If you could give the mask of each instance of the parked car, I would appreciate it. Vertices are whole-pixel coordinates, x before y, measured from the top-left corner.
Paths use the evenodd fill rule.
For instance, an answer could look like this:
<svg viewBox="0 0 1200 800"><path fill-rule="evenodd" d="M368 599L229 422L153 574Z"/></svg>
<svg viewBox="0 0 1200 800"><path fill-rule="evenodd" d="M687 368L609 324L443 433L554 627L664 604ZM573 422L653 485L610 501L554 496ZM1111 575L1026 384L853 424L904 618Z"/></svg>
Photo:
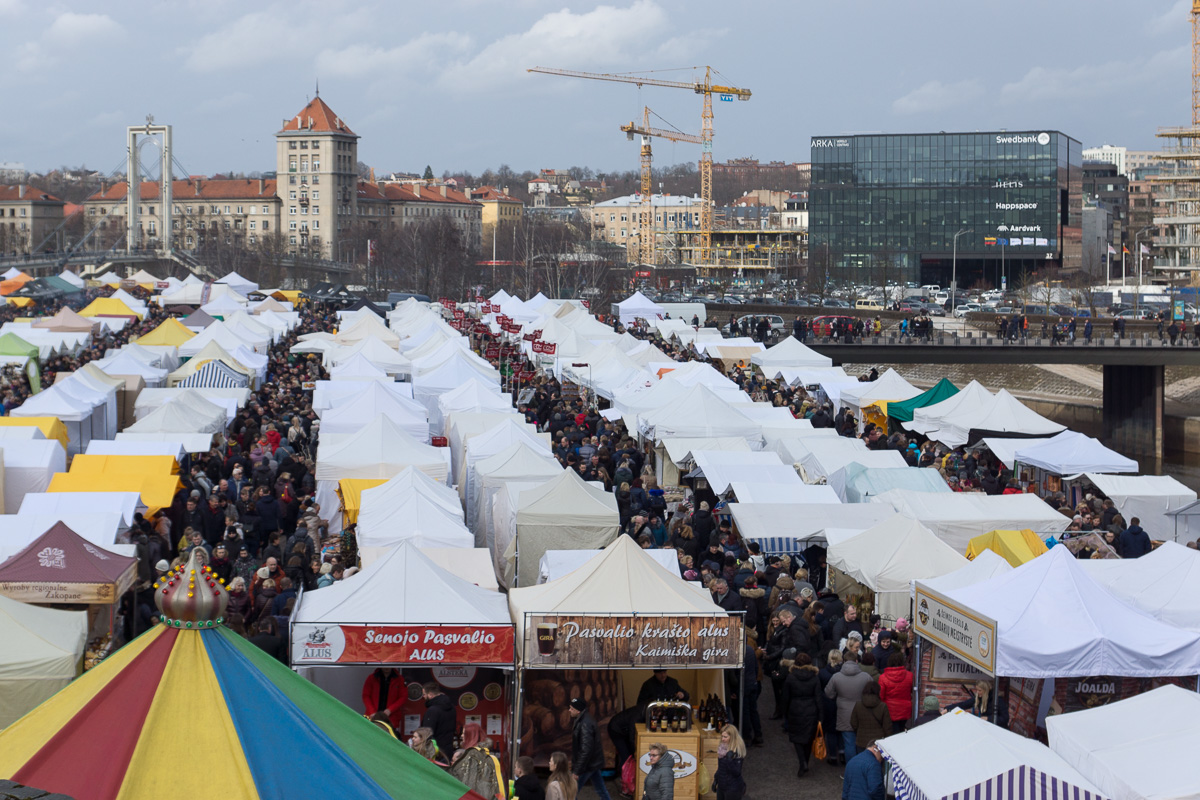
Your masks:
<svg viewBox="0 0 1200 800"><path fill-rule="evenodd" d="M835 298L826 298L821 302L821 306L829 308L849 308L850 304L846 301Z"/></svg>
<svg viewBox="0 0 1200 800"><path fill-rule="evenodd" d="M924 303L922 309L931 316L945 316L945 309L941 304L934 302L929 303Z"/></svg>
<svg viewBox="0 0 1200 800"><path fill-rule="evenodd" d="M785 324L783 318L778 315L774 315L752 314L753 315L744 315L737 320L739 326L744 332L748 321L753 325L756 325L759 318L766 316L770 324L772 334L784 332ZM729 335L729 326L727 322L722 328L723 333Z"/></svg>
<svg viewBox="0 0 1200 800"><path fill-rule="evenodd" d="M963 318L969 313L979 312L985 310L979 303L971 302L963 303L954 309L954 317Z"/></svg>
<svg viewBox="0 0 1200 800"><path fill-rule="evenodd" d="M811 322L811 328L814 334L818 336L830 336L834 323L840 321L843 325L856 323L857 318L845 315L822 315L814 318Z"/></svg>
<svg viewBox="0 0 1200 800"><path fill-rule="evenodd" d="M854 309L867 310L883 310L883 305L876 300L870 299L860 299L855 302Z"/></svg>
<svg viewBox="0 0 1200 800"><path fill-rule="evenodd" d="M1156 319L1156 315L1153 310L1146 308L1133 309L1131 308L1119 312L1116 316L1120 318L1138 320L1152 320Z"/></svg>

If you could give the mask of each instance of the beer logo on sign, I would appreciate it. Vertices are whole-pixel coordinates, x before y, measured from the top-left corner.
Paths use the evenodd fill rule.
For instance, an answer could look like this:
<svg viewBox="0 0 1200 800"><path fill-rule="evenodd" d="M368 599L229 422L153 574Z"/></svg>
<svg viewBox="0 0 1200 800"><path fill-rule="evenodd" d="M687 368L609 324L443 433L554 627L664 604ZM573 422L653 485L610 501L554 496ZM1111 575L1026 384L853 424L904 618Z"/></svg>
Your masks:
<svg viewBox="0 0 1200 800"><path fill-rule="evenodd" d="M327 640L326 634L327 628L314 628L308 635L303 644L303 651L302 658L332 661L336 659L333 647Z"/></svg>
<svg viewBox="0 0 1200 800"><path fill-rule="evenodd" d="M691 775L698 770L698 759L695 755L688 752L675 749L668 749L674 760L673 769L673 778L677 780ZM643 773L649 774L651 767L649 756L649 751L639 758L639 767Z"/></svg>
<svg viewBox="0 0 1200 800"><path fill-rule="evenodd" d="M986 658L989 656L990 648L990 637L986 631L980 631L978 635L978 646L981 657Z"/></svg>
<svg viewBox="0 0 1200 800"><path fill-rule="evenodd" d="M922 626L926 626L929 624L928 603L926 599L922 599L918 614Z"/></svg>

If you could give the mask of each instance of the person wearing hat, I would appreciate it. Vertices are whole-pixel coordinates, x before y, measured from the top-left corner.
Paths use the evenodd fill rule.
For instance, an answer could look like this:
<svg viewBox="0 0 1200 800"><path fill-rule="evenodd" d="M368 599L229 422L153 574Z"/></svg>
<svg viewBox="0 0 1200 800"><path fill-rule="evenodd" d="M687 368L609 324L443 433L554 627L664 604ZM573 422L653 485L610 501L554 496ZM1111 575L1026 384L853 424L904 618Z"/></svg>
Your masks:
<svg viewBox="0 0 1200 800"><path fill-rule="evenodd" d="M937 719L944 713L941 708L938 698L933 695L929 695L923 700L921 708L922 712L912 724L913 728L933 721Z"/></svg>
<svg viewBox="0 0 1200 800"><path fill-rule="evenodd" d="M644 682L639 692L637 700L637 707L644 709L649 703L664 701L678 701L689 702L689 693L683 689L675 678L669 676L667 669L654 669L651 677Z"/></svg>
<svg viewBox="0 0 1200 800"><path fill-rule="evenodd" d="M580 787L589 782L602 800L611 800L601 773L604 766L604 755L597 724L588 710L587 702L582 697L574 697L569 702L569 713L572 720L572 755L571 759L572 771Z"/></svg>

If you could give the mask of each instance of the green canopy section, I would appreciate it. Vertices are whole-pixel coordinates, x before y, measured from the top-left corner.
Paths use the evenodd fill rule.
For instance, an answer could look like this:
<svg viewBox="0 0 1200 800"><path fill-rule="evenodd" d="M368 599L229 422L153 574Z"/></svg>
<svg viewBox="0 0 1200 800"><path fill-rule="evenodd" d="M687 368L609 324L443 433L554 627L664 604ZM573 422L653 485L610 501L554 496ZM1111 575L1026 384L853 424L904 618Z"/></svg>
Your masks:
<svg viewBox="0 0 1200 800"><path fill-rule="evenodd" d="M947 379L943 378L935 385L927 391L908 400L888 403L887 408L887 414L890 419L900 422L912 422L914 410L941 402L957 394L959 389Z"/></svg>
<svg viewBox="0 0 1200 800"><path fill-rule="evenodd" d="M10 332L0 335L0 356L21 356L29 358L24 368L30 383L31 390L35 393L40 392L41 388L40 377L40 369L38 361L39 353L39 348L16 335Z"/></svg>

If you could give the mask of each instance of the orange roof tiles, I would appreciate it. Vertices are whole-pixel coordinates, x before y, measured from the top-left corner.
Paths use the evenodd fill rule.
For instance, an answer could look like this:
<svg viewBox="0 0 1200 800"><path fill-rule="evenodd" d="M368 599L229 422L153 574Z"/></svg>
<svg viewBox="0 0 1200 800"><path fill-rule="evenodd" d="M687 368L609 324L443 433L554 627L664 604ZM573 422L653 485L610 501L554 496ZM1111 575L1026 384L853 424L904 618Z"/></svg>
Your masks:
<svg viewBox="0 0 1200 800"><path fill-rule="evenodd" d="M58 198L36 187L27 184L23 185L0 185L0 202L26 201L35 202L64 202ZM24 192L22 197L22 187Z"/></svg>
<svg viewBox="0 0 1200 800"><path fill-rule="evenodd" d="M310 132L339 133L356 136L340 117L333 112L326 103L317 95L299 113L288 120L284 125L281 132L295 131L300 132Z"/></svg>
<svg viewBox="0 0 1200 800"><path fill-rule="evenodd" d="M191 181L177 180L172 182L172 194L175 201L198 198L207 200L242 199L256 200L276 198L276 181L272 179L235 179L231 180L211 180ZM90 196L87 201L123 201L127 195L127 183L115 183L103 192ZM140 187L140 199L144 201L159 199L159 186L158 182L144 181Z"/></svg>
<svg viewBox="0 0 1200 800"><path fill-rule="evenodd" d="M521 201L508 195L494 187L490 186L484 186L471 190L470 195L472 200L477 201L496 201L503 202L520 203Z"/></svg>

